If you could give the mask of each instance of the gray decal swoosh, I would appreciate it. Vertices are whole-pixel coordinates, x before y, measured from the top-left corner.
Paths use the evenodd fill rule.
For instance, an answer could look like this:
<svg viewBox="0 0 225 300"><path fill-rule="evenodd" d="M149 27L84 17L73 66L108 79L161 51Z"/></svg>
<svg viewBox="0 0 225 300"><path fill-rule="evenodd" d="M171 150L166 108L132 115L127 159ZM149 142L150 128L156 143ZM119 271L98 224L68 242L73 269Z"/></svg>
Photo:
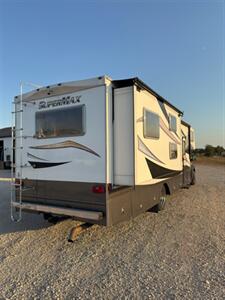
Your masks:
<svg viewBox="0 0 225 300"><path fill-rule="evenodd" d="M158 103L166 119L169 125L169 116L166 110L164 103L157 98Z"/></svg>
<svg viewBox="0 0 225 300"><path fill-rule="evenodd" d="M162 119L161 117L160 119L160 128L172 139L175 143L180 145L180 141L178 140L177 139L167 127L163 120Z"/></svg>
<svg viewBox="0 0 225 300"><path fill-rule="evenodd" d="M150 150L144 143L138 135L138 149L143 153L152 159L160 163L165 164L164 162L163 162L153 154Z"/></svg>
<svg viewBox="0 0 225 300"><path fill-rule="evenodd" d="M48 160L38 157L28 152L27 151L27 156L32 159L36 159L44 161L48 161Z"/></svg>
<svg viewBox="0 0 225 300"><path fill-rule="evenodd" d="M90 153L96 156L100 157L100 155L91 149L87 147L86 146L73 141L68 140L68 141L52 144L43 145L35 146L31 146L29 147L33 149L46 150L55 149L70 148L74 148L82 150Z"/></svg>

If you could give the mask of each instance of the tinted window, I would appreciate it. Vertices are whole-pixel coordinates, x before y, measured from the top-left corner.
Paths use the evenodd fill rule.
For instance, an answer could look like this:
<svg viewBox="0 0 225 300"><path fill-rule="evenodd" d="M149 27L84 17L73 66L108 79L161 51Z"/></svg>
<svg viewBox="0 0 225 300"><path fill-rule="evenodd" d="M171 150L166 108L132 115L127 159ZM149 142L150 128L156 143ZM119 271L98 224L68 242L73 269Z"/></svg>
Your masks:
<svg viewBox="0 0 225 300"><path fill-rule="evenodd" d="M177 157L177 144L173 143L169 143L169 153L170 159L176 159Z"/></svg>
<svg viewBox="0 0 225 300"><path fill-rule="evenodd" d="M54 137L73 136L79 136L84 134L85 132L84 119L85 121L85 107L84 105L78 106L62 108L53 110L44 111L40 111L36 113L36 138L50 138Z"/></svg>
<svg viewBox="0 0 225 300"><path fill-rule="evenodd" d="M177 129L177 122L176 117L172 116L171 114L170 116L170 130L176 133Z"/></svg>
<svg viewBox="0 0 225 300"><path fill-rule="evenodd" d="M158 139L160 134L159 125L159 116L156 114L146 110L144 110L144 137L149 138L156 138Z"/></svg>

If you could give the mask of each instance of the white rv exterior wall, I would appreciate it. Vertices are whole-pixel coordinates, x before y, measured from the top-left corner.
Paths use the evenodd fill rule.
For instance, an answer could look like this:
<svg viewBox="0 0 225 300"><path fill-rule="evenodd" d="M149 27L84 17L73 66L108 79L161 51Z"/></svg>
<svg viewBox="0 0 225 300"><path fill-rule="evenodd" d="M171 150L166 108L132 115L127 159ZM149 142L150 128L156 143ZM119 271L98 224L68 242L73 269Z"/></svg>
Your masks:
<svg viewBox="0 0 225 300"><path fill-rule="evenodd" d="M138 185L149 184L153 184L162 180L163 179L153 179L152 177L145 159L146 155L140 151L138 144L139 138L145 145L162 163L156 162L159 166L172 170L177 171L182 171L182 155L181 132L181 126L180 128L181 118L177 112L169 106L164 104L167 114L171 114L176 117L177 121L177 134L176 134L169 130L169 125L167 119L163 113L158 101L155 96L144 90L138 91L134 86L134 99L135 121L134 119L135 126L135 130L134 134L135 138L135 184ZM149 138L145 138L143 130L144 114L144 108L154 113L158 114L162 121L166 126L172 135L178 143L177 145L178 155L176 159L170 159L169 154L169 142L175 143L160 127L160 135L159 139Z"/></svg>
<svg viewBox="0 0 225 300"><path fill-rule="evenodd" d="M114 184L119 185L134 185L134 162L133 125L133 87L124 88L116 89L114 95Z"/></svg>
<svg viewBox="0 0 225 300"><path fill-rule="evenodd" d="M21 177L36 180L64 181L85 182L100 182L104 183L106 179L105 169L105 139L106 135L105 130L106 126L105 105L105 85L100 86L80 91L63 95L51 97L44 99L35 100L35 104L29 103L24 103L23 122L23 135L28 136L28 138L23 140L22 164L27 166L22 171L23 173ZM86 131L85 135L81 136L62 137L58 138L41 139L33 138L35 131L35 113L39 110L38 105L40 101L47 100L47 101L60 99L64 96L68 96L68 95L76 97L77 96L81 96L80 103L66 105L66 107L76 105L86 104ZM73 148L44 150L33 149L29 148L33 146L47 145L67 141L69 140L79 143L89 148L98 153L100 157L98 157L88 152ZM70 162L65 164L48 168L33 169L29 163L28 153L47 160L50 162ZM16 150L16 157L17 165L20 161L20 151ZM47 108L46 110L59 109L61 108ZM19 128L19 121L17 118L17 128ZM18 177L19 168L17 168L16 171Z"/></svg>

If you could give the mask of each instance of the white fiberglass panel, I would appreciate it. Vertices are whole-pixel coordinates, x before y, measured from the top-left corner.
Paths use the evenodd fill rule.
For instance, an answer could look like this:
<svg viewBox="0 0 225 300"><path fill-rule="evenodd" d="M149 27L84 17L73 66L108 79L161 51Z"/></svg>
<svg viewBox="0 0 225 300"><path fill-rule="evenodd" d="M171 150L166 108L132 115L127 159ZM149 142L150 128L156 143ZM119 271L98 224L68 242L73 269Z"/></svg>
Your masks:
<svg viewBox="0 0 225 300"><path fill-rule="evenodd" d="M53 97L39 100L34 102L25 103L23 115L23 135L28 136L23 141L23 147L22 164L24 165L22 177L27 179L83 182L105 182L105 85L87 90ZM42 138L35 136L36 131L35 114L41 111L54 111L67 107L67 108L81 105L85 105L85 111L84 119L85 127L85 134L78 136L73 136Z"/></svg>
<svg viewBox="0 0 225 300"><path fill-rule="evenodd" d="M134 147L133 140L133 98L132 87L116 89L114 95L114 183L117 185L134 185L134 160L133 151Z"/></svg>

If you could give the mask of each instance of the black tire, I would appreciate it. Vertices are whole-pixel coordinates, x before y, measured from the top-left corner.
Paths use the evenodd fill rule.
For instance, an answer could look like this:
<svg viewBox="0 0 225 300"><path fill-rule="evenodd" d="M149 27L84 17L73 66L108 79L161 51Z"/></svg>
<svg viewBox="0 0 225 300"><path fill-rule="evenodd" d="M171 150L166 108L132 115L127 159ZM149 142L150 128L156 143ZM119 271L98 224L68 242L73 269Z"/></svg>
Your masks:
<svg viewBox="0 0 225 300"><path fill-rule="evenodd" d="M157 212L159 212L165 209L166 201L166 191L165 186L163 186L161 191L160 196L159 203L154 206L151 211L159 213Z"/></svg>
<svg viewBox="0 0 225 300"><path fill-rule="evenodd" d="M190 184L193 185L197 184L196 183L196 178L195 169L193 166L191 169L191 180Z"/></svg>
<svg viewBox="0 0 225 300"><path fill-rule="evenodd" d="M66 217L55 216L51 214L47 213L44 213L43 215L44 219L48 221L48 222L52 224L56 224L61 221L65 219Z"/></svg>

